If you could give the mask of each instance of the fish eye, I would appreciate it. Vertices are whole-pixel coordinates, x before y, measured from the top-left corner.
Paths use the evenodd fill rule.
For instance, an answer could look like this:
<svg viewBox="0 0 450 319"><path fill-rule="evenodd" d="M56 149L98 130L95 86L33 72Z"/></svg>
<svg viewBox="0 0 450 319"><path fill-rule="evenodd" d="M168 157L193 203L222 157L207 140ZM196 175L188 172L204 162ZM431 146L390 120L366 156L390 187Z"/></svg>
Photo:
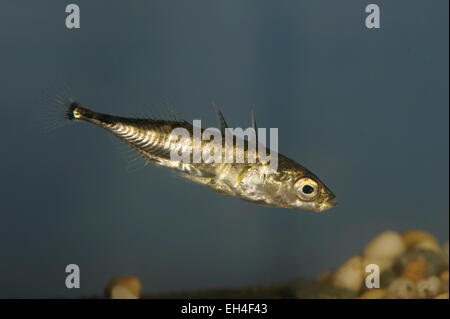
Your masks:
<svg viewBox="0 0 450 319"><path fill-rule="evenodd" d="M312 194L314 191L315 190L313 186L309 185L304 185L302 189L303 193L308 194Z"/></svg>
<svg viewBox="0 0 450 319"><path fill-rule="evenodd" d="M307 201L311 201L315 199L319 194L319 186L317 182L313 179L308 177L305 177L301 178L296 182L294 186L298 196L301 200Z"/></svg>

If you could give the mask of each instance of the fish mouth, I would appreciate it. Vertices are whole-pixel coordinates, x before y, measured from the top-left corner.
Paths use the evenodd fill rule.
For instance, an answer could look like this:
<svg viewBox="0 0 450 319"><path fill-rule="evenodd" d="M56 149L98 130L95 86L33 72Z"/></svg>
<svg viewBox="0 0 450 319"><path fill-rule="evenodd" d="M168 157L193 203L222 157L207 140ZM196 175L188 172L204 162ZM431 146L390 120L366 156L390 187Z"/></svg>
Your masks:
<svg viewBox="0 0 450 319"><path fill-rule="evenodd" d="M335 195L334 194L330 196L326 203L327 204L331 207L333 207L337 205L337 199Z"/></svg>
<svg viewBox="0 0 450 319"><path fill-rule="evenodd" d="M317 209L316 208L316 212L321 212L327 210L336 206L337 206L337 200L335 195L333 194L331 194L325 202Z"/></svg>

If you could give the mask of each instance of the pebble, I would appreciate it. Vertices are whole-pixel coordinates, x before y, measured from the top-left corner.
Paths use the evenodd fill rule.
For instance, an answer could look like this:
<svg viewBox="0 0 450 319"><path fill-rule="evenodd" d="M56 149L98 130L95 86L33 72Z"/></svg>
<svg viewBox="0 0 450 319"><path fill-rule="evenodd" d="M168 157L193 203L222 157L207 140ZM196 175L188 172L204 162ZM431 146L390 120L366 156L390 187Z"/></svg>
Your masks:
<svg viewBox="0 0 450 319"><path fill-rule="evenodd" d="M381 272L385 271L389 269L393 266L393 262L395 262L391 259L385 258L363 257L363 266L364 270L367 266L367 265L374 264L378 265L380 272Z"/></svg>
<svg viewBox="0 0 450 319"><path fill-rule="evenodd" d="M108 284L105 290L105 294L107 298L112 297L112 294L115 287L122 287L118 288L118 292L125 296L127 295L124 288L136 298L140 297L142 287L141 283L137 277L133 276L122 276L120 277L116 277L111 280Z"/></svg>
<svg viewBox="0 0 450 319"><path fill-rule="evenodd" d="M383 271L380 276L380 287L383 288L387 288L393 280L394 280L399 277L398 276L392 269L388 269L384 271Z"/></svg>
<svg viewBox="0 0 450 319"><path fill-rule="evenodd" d="M345 262L333 275L332 282L335 286L348 289L354 291L359 291L362 285L363 281L363 277L364 275L363 271L362 256L354 256Z"/></svg>
<svg viewBox="0 0 450 319"><path fill-rule="evenodd" d="M394 298L399 299L422 298L437 298L448 299L449 283L449 244L448 240L441 248L436 238L428 232L414 229L410 229L400 233L389 231L383 232L371 240L365 247L361 256L355 256L346 261L336 272L326 272L316 280L323 286L328 285L351 292L361 294L357 299L373 299ZM366 273L365 268L370 264L378 265L381 274L380 281L381 288L365 289L363 285Z"/></svg>
<svg viewBox="0 0 450 319"><path fill-rule="evenodd" d="M358 299L381 299L385 298L388 294L388 291L385 289L378 288L374 288L364 292L361 296L358 297Z"/></svg>
<svg viewBox="0 0 450 319"><path fill-rule="evenodd" d="M416 259L412 260L406 265L402 274L402 277L408 278L414 282L417 282L425 278L428 268L427 263L424 257L420 256L417 256Z"/></svg>
<svg viewBox="0 0 450 319"><path fill-rule="evenodd" d="M438 295L441 291L441 282L439 278L435 276L422 280L417 283L417 297L424 299L427 298L431 298Z"/></svg>
<svg viewBox="0 0 450 319"><path fill-rule="evenodd" d="M387 297L389 298L398 299L411 299L415 297L416 295L416 286L414 282L407 278L397 278L389 285L388 289L388 293Z"/></svg>
<svg viewBox="0 0 450 319"><path fill-rule="evenodd" d="M444 260L447 267L448 269L449 265L449 241L448 241L443 244L442 249Z"/></svg>
<svg viewBox="0 0 450 319"><path fill-rule="evenodd" d="M328 271L324 273L317 278L317 282L322 285L327 285L331 283L333 278L333 272L329 271Z"/></svg>
<svg viewBox="0 0 450 319"><path fill-rule="evenodd" d="M377 236L371 241L367 244L365 248L363 253L364 257L368 258L389 260L391 261L406 251L406 247L403 240L401 235L396 232L392 231L385 231Z"/></svg>
<svg viewBox="0 0 450 319"><path fill-rule="evenodd" d="M445 270L440 274L440 278L442 283L442 287L444 292L448 292L449 290L449 269Z"/></svg>
<svg viewBox="0 0 450 319"><path fill-rule="evenodd" d="M441 248L436 238L432 235L424 231L418 230L407 230L402 233L402 237L407 249L414 248L421 248L434 251L434 252L439 253L441 252Z"/></svg>
<svg viewBox="0 0 450 319"><path fill-rule="evenodd" d="M138 299L138 297L132 293L129 289L123 286L119 285L112 287L111 291L110 289L110 294L109 298L112 299Z"/></svg>
<svg viewBox="0 0 450 319"><path fill-rule="evenodd" d="M418 270L417 259L424 259L426 263L427 267L426 272L422 275L426 278L432 276L438 276L445 268L444 262L442 256L442 255L430 250L426 250L421 248L412 248L398 258L394 264L393 269L395 273L400 276L404 273L405 269L412 261L417 261L415 266Z"/></svg>
<svg viewBox="0 0 450 319"><path fill-rule="evenodd" d="M441 294L433 298L436 299L449 299L449 292L447 292L442 294Z"/></svg>

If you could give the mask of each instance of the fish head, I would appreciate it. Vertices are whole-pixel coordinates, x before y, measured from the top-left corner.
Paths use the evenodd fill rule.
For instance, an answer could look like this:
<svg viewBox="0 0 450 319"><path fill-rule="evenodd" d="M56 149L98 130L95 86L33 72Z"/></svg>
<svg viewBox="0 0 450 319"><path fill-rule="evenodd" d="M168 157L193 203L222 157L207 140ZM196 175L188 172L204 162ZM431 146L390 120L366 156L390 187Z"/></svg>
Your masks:
<svg viewBox="0 0 450 319"><path fill-rule="evenodd" d="M312 173L306 172L306 174L298 175L292 179L291 196L286 197L292 201L288 204L293 208L294 208L319 212L329 209L337 205L336 197L330 189L319 179L314 175Z"/></svg>
<svg viewBox="0 0 450 319"><path fill-rule="evenodd" d="M266 165L251 168L240 174L240 185L239 189L242 191L241 198L247 200L256 202L263 205L321 212L331 208L337 205L336 197L330 189L314 174L299 164L287 158L280 156L281 160L276 172L267 170Z"/></svg>
<svg viewBox="0 0 450 319"><path fill-rule="evenodd" d="M317 212L321 212L331 208L337 205L336 196L316 175L298 163L278 153L278 164L277 171L273 174L267 174L265 180L267 192L266 193L267 202L271 205L303 210L307 210Z"/></svg>

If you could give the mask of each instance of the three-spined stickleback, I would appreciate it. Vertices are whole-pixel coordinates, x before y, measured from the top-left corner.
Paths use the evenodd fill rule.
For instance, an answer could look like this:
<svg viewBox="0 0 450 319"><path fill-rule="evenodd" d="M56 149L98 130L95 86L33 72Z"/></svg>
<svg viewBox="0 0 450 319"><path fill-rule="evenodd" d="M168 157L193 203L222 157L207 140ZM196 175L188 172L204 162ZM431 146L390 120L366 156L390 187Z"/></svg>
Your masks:
<svg viewBox="0 0 450 319"><path fill-rule="evenodd" d="M287 157L277 153L277 170L270 170L268 162L257 161L249 162L250 151L246 142L243 147L244 162L217 162L193 161L195 127L186 121L180 120L159 120L147 118L131 118L115 116L95 112L82 106L77 102L72 100L66 103L65 117L70 120L89 122L105 129L127 144L149 162L166 167L197 183L204 185L220 193L232 196L261 205L300 209L321 212L336 205L336 197L324 183L315 175L303 166ZM190 161L183 161L172 157L174 150L188 150ZM182 129L190 133L190 138L186 139L174 138L172 132L176 129ZM221 127L220 132L225 133L228 128L221 112L217 109ZM226 154L226 144L224 139L218 152ZM259 142L257 153L271 151L264 146L261 151ZM238 147L235 137L232 147L237 155ZM205 146L206 141L200 141L201 147ZM256 124L253 118L253 126L256 131Z"/></svg>

